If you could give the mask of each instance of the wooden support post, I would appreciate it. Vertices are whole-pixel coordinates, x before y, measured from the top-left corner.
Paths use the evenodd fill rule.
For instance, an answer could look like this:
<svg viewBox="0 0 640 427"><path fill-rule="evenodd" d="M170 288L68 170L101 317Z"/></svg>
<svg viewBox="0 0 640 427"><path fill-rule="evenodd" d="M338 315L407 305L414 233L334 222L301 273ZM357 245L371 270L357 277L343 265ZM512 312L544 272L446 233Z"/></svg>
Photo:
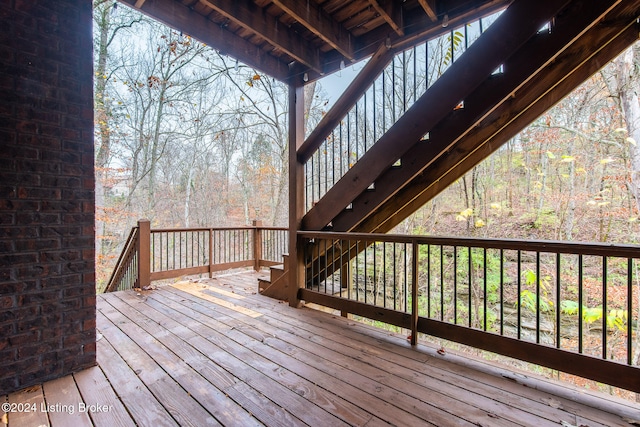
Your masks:
<svg viewBox="0 0 640 427"><path fill-rule="evenodd" d="M209 272L209 278L212 278L214 261L213 263L213 229L209 228L209 249L208 253L209 263L209 269L208 274Z"/></svg>
<svg viewBox="0 0 640 427"><path fill-rule="evenodd" d="M419 314L418 311L418 290L419 286L418 281L418 276L419 254L417 241L413 238L412 245L412 283L411 306L412 304L411 313L411 345L413 346L417 345L418 325Z"/></svg>
<svg viewBox="0 0 640 427"><path fill-rule="evenodd" d="M340 271L340 283L341 289L347 289L347 294L352 285L352 273L351 262L349 259L346 263L341 266ZM341 312L341 317L348 318L349 313L343 309Z"/></svg>
<svg viewBox="0 0 640 427"><path fill-rule="evenodd" d="M288 274L289 290L289 304L293 307L299 307L301 302L298 295L298 289L304 285L304 253L302 245L296 233L301 229L302 218L305 212L304 199L304 166L298 157L298 149L304 141L304 89L301 77L297 76L297 81L290 82L289 87L289 257L289 270Z"/></svg>
<svg viewBox="0 0 640 427"><path fill-rule="evenodd" d="M254 267L255 272L259 272L261 267L262 253L262 221L257 220L253 220L253 231L253 247Z"/></svg>
<svg viewBox="0 0 640 427"><path fill-rule="evenodd" d="M150 220L138 220L138 230L139 234L137 243L138 261L138 287L143 288L149 286L151 282L150 278L151 268L151 261L150 250L151 252L150 224Z"/></svg>

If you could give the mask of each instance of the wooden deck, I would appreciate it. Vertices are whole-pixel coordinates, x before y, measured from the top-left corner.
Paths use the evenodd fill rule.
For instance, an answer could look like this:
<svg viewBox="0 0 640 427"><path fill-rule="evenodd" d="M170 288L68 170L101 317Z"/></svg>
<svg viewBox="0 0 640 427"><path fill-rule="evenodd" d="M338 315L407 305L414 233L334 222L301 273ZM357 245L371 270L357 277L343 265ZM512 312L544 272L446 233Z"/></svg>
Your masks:
<svg viewBox="0 0 640 427"><path fill-rule="evenodd" d="M255 294L257 275L251 272L192 283L184 282L140 294L130 291L99 295L97 323L99 332L97 346L99 366L7 396L0 396L0 402L13 404L14 413L5 414L0 425L29 426L137 425L142 426L182 425L273 426L381 426L390 424L404 426L628 426L640 417L640 407L601 395L591 394L520 373L516 373L446 351L443 355L426 343L413 350L404 338L334 315L308 309L294 309L275 300ZM86 405L97 405L87 411Z"/></svg>

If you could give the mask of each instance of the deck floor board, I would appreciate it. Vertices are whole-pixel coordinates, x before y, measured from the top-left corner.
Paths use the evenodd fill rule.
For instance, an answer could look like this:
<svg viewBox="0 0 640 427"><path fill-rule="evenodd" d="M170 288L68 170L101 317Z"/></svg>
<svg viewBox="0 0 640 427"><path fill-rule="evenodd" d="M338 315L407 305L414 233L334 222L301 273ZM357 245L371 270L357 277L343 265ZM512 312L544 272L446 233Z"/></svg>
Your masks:
<svg viewBox="0 0 640 427"><path fill-rule="evenodd" d="M598 393L584 391L445 349L439 353L439 342L423 342L413 349L402 335L374 328L334 314L308 309L293 309L286 304L257 294L257 274L247 272L192 282L183 282L140 293L129 291L98 296L98 366L81 372L0 398L1 403L32 403L73 407L75 412L0 413L0 426L49 425L53 427L105 425L139 426L212 425L239 426L333 426L348 425L374 427L389 425L486 426L632 426L626 419L640 419L640 406ZM79 404L108 406L107 413L78 413Z"/></svg>

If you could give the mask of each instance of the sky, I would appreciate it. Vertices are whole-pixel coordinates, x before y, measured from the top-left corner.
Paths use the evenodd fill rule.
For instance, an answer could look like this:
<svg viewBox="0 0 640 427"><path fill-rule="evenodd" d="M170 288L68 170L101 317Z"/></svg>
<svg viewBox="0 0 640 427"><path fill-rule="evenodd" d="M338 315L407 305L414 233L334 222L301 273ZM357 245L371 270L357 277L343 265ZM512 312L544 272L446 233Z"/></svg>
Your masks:
<svg viewBox="0 0 640 427"><path fill-rule="evenodd" d="M337 101L340 96L357 75L362 68L366 65L367 61L361 61L357 63L346 67L342 70L340 70L319 80L318 83L327 95L329 101L328 106L332 106Z"/></svg>

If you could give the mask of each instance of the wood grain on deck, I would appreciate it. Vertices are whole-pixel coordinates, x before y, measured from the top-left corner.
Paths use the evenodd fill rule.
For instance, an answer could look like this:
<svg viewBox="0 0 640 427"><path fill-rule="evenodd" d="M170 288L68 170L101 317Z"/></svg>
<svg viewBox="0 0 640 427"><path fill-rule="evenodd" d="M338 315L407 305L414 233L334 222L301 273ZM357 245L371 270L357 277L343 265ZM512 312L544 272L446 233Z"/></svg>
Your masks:
<svg viewBox="0 0 640 427"><path fill-rule="evenodd" d="M308 309L294 309L276 300L257 295L257 276L251 272L192 282L182 282L140 294L129 291L98 296L98 367L0 398L0 402L36 404L38 411L5 414L0 423L12 426L155 425L298 426L369 426L546 426L630 426L629 420L640 419L640 407L602 395L589 393L522 373L518 373L448 351L441 355L427 342L413 349L403 337L338 316ZM89 405L102 405L107 411L78 411ZM76 410L41 412L40 406Z"/></svg>

